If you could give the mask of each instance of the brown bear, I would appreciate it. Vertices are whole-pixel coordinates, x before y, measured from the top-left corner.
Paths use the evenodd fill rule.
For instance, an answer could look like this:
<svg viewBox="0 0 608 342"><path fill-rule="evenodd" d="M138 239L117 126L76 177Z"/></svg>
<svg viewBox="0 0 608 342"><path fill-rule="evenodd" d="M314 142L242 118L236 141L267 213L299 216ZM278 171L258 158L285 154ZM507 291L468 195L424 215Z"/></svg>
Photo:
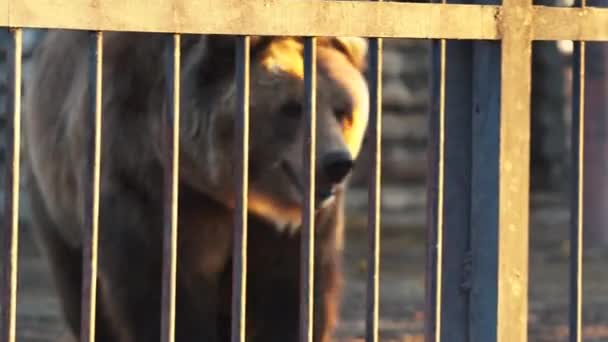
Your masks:
<svg viewBox="0 0 608 342"><path fill-rule="evenodd" d="M104 32L99 257L96 342L141 342L160 340L163 209L163 179L166 141L163 137L163 122L166 118L166 76L163 71L169 39L167 35L148 33ZM176 325L176 341L230 341L233 217L235 190L235 117L238 113L235 77L235 37L215 35L183 35L181 46L181 108ZM251 56L247 310L247 342L297 342L299 333L300 231L304 193L302 168L304 137L303 39L293 37L252 37ZM88 80L90 34L76 31L50 31L36 51L32 77L27 86L24 117L25 175L34 231L40 245L50 263L68 326L75 337L80 332L84 197L87 129L85 117L90 114ZM318 38L317 137L314 316L314 341L329 341L338 315L345 187L363 140L368 120L369 98L364 72L367 49L365 38Z"/></svg>

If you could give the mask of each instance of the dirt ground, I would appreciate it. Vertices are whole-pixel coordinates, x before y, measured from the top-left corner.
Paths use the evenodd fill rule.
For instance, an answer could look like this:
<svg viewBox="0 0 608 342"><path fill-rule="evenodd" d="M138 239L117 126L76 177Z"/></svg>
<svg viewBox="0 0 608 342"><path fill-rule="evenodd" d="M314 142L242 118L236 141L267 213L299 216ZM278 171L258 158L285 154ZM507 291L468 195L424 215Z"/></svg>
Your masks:
<svg viewBox="0 0 608 342"><path fill-rule="evenodd" d="M381 273L380 335L382 341L403 342L422 342L424 288L425 234L423 224L424 212L418 211L399 215L385 221L382 232ZM568 224L569 216L564 202L540 198L533 206L531 222L529 341L534 342L567 342L568 302ZM52 291L46 266L36 251L25 229L21 236L18 317L18 342L41 342L56 341L64 328L58 315L58 302ZM337 333L341 341L361 341L364 333L365 301L365 281L366 233L361 224L366 217L350 214L351 228L347 233L345 268L347 279L342 314L342 321ZM605 266L608 256L606 250L593 249L586 252L584 279L584 341L608 341L608 273Z"/></svg>

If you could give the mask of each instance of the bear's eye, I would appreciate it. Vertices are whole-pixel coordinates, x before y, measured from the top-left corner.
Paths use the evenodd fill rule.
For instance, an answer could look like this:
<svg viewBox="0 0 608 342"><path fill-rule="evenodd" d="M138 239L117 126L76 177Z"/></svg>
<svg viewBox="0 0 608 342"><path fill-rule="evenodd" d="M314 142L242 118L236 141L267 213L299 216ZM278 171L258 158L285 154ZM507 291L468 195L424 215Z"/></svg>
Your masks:
<svg viewBox="0 0 608 342"><path fill-rule="evenodd" d="M352 109L350 106L345 105L345 106L336 107L334 110L334 113L337 119L340 120L349 119L351 115Z"/></svg>
<svg viewBox="0 0 608 342"><path fill-rule="evenodd" d="M280 107L280 113L285 116L291 118L299 118L302 116L303 110L302 104L296 101L288 101Z"/></svg>

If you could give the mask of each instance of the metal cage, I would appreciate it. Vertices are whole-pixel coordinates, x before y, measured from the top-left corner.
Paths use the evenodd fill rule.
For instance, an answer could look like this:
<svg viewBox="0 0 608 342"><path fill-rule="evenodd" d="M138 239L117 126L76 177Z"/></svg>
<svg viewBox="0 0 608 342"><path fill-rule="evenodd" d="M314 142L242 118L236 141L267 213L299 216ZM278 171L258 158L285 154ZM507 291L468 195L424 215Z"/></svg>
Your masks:
<svg viewBox="0 0 608 342"><path fill-rule="evenodd" d="M380 226L381 64L382 38L421 38L434 40L434 95L431 122L431 172L427 290L426 341L493 341L508 342L527 341L528 237L531 50L533 40L576 40L576 69L574 119L575 196L572 244L570 341L581 341L582 253L582 193L585 41L608 41L608 9L587 6L583 0L574 8L533 6L532 0L503 0L501 5L491 0L475 0L476 4L380 2L356 1L219 0L185 1L106 0L93 2L81 0L0 0L0 26L10 29L12 36L8 57L10 69L8 149L6 219L2 229L5 236L4 279L2 286L2 320L0 342L15 342L19 175L22 28L74 29L91 31L89 82L91 89L88 141L89 158L85 245L82 330L81 341L93 342L96 285L101 125L101 74L103 31L165 32L171 43L167 70L169 104L167 122L171 154L167 162L165 209L162 333L162 341L174 341L177 210L178 138L180 80L179 75L180 33L241 35L237 50L237 79L240 110L237 121L238 195L235 224L232 342L245 341L247 203L249 108L249 35L282 35L305 36L306 131L308 143L304 153L308 189L303 219L300 342L312 342L313 227L314 179L316 58L315 41L316 36L361 36L371 38L369 83L371 104L369 135L373 160L369 193L369 268L367 300L367 342L378 341L379 246ZM456 285L461 262L467 253L475 261L468 300L463 300ZM453 77L468 80L466 86L451 93L445 88ZM462 69L462 54L467 50L475 63ZM464 164L453 141L458 141L469 164ZM465 175L466 185L454 174ZM470 214L462 214L463 205Z"/></svg>

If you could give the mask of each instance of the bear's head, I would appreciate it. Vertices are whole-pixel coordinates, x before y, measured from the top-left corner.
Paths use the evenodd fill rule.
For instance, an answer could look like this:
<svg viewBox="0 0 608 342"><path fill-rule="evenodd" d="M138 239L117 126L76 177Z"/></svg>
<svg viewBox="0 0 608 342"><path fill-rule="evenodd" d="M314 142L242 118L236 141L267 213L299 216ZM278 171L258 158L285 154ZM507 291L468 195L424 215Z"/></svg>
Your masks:
<svg viewBox="0 0 608 342"><path fill-rule="evenodd" d="M250 66L249 177L249 190L248 205L249 211L277 225L278 229L299 226L306 192L303 162L306 139L305 127L308 116L304 111L304 69L303 65L304 43L303 38L285 37L252 37ZM239 112L235 74L234 41L211 38L201 54L192 54L196 60L189 62L186 56L182 74L184 84L182 93L183 111L183 127L182 178L230 207L234 207L236 190L235 157L235 119ZM316 182L315 186L316 208L320 210L332 205L336 195L342 191L361 148L368 121L369 103L368 87L363 73L366 62L367 44L364 38L317 38L316 146L315 157Z"/></svg>

